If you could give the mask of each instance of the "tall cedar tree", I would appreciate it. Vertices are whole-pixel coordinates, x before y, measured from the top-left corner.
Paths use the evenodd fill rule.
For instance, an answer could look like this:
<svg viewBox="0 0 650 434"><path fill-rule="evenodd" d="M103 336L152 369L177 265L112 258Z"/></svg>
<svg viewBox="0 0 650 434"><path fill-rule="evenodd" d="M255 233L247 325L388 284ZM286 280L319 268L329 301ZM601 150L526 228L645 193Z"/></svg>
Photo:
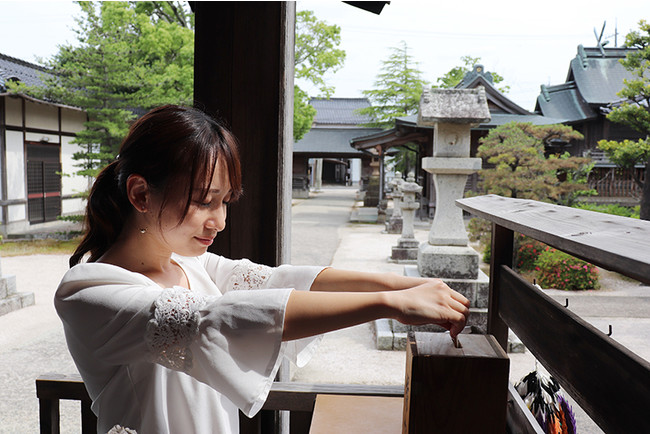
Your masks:
<svg viewBox="0 0 650 434"><path fill-rule="evenodd" d="M483 191L508 197L531 199L571 206L578 196L591 193L585 180L591 167L589 158L571 157L566 154L545 156L545 145L554 140L568 141L580 139L584 136L567 126L559 125L535 126L529 123L520 123L512 122L498 127L490 131L488 135L481 140L477 155L487 163L480 173L482 179L480 187Z"/></svg>
<svg viewBox="0 0 650 434"><path fill-rule="evenodd" d="M625 100L620 104L615 105L607 116L609 120L626 125L646 135L646 139L615 141L602 140L598 144L599 148L603 150L612 162L622 168L630 169L634 175L634 180L641 190L640 219L650 220L650 24L642 19L639 23L639 31L633 31L626 36L626 46L638 49L628 53L625 59L620 59L623 66L633 74L634 78L630 80L625 80L623 89L617 94ZM642 164L645 166L643 178L634 167Z"/></svg>
<svg viewBox="0 0 650 434"><path fill-rule="evenodd" d="M382 61L382 66L374 84L375 89L362 91L369 100L372 106L359 110L360 114L368 115L372 120L365 126L387 129L392 128L396 118L418 113L420 97L424 88L428 86L428 82L422 78L422 72L417 68L418 64L409 53L409 49L406 42L402 41L400 46L391 48L391 53L387 60ZM407 144L400 148L395 158L395 169L407 174L414 166L418 153Z"/></svg>
<svg viewBox="0 0 650 434"><path fill-rule="evenodd" d="M320 95L328 97L334 92L334 88L326 84L325 75L329 72L335 72L342 67L346 56L345 51L338 48L341 41L341 28L336 25L331 25L317 19L312 11L299 11L296 15L295 56L295 77L298 81L303 80L316 87ZM311 127L316 111L309 103L309 97L306 91L295 85L294 90L294 141L298 141L308 132Z"/></svg>

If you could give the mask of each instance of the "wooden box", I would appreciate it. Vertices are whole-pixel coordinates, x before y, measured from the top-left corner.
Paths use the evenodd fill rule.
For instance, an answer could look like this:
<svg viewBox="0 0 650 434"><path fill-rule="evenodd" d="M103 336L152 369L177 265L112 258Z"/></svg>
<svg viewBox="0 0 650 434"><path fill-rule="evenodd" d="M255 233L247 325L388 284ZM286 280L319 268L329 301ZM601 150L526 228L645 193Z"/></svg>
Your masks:
<svg viewBox="0 0 650 434"><path fill-rule="evenodd" d="M463 334L459 336L460 348L455 347L449 335L445 333L427 333L415 332L408 335L403 421L403 434L443 433L447 434L460 433L493 433L504 434L506 430L506 413L509 367L509 359L492 335L479 335Z"/></svg>

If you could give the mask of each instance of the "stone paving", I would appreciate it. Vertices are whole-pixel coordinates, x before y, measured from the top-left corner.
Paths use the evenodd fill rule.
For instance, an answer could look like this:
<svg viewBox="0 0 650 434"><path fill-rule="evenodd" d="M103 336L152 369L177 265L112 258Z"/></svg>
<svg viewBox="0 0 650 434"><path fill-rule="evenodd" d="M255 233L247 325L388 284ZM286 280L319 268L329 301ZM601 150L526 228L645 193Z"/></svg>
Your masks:
<svg viewBox="0 0 650 434"><path fill-rule="evenodd" d="M0 434L38 433L38 404L35 394L34 378L47 372L72 373L76 370L65 345L62 328L52 306L53 293L60 279L67 269L67 257L60 255L37 255L33 256L1 258L2 274L16 275L18 291L35 292L35 304L0 317ZM310 199L294 201L292 232L292 262L296 264L318 264L358 270L403 273L403 265L387 262L392 249L400 235L382 233L383 225L349 223L350 213L355 202L355 190L351 188L326 188L320 193L312 194ZM365 324L328 334L323 341L315 357L306 367L293 371L293 380L323 383L404 384L405 353L400 351L380 351L376 349L372 325ZM612 324L613 338L646 359L650 359L650 289L635 282L622 281L605 272L602 290L577 294L554 291L547 292L563 304L569 297L569 308L604 332ZM79 406L76 402L62 401L61 406L61 433L80 433ZM511 354L511 380L516 381L535 367L535 359L527 352L521 354ZM577 409L580 432L589 434L602 432ZM415 238L424 242L428 232L425 225L416 224Z"/></svg>

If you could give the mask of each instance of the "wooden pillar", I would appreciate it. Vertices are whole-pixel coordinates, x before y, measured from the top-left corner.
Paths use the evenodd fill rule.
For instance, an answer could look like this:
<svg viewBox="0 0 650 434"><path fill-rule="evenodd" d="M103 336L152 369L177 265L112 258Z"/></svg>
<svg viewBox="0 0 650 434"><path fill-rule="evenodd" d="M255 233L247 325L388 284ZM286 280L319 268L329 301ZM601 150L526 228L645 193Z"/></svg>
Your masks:
<svg viewBox="0 0 650 434"><path fill-rule="evenodd" d="M513 263L514 239L514 232L493 222L492 228L490 274L489 291L487 332L495 337L501 347L507 352L508 326L499 315L500 282L501 266L504 265L511 268Z"/></svg>
<svg viewBox="0 0 650 434"><path fill-rule="evenodd" d="M230 207L226 229L218 235L210 251L235 259L245 257L253 261L273 266L288 261L290 241L291 176L295 7L295 2L194 2L195 20L195 79L194 96L196 106L225 121L239 141L242 164L244 194L238 202Z"/></svg>

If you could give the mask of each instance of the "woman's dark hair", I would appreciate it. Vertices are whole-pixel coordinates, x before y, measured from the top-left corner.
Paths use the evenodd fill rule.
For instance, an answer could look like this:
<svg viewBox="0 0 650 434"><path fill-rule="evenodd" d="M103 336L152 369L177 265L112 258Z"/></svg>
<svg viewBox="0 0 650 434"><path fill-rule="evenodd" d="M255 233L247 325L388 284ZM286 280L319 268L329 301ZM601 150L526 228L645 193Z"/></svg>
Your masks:
<svg viewBox="0 0 650 434"><path fill-rule="evenodd" d="M167 105L152 110L133 123L122 144L117 158L100 172L91 189L88 199L85 220L86 234L69 261L71 267L80 262L86 253L90 253L89 262L97 261L116 240L133 209L126 193L126 181L130 175L137 174L143 177L151 188L162 193L161 215L171 197L177 198L181 187L180 194L187 198L180 222L186 217L192 200L199 193L201 201L207 196L206 179L210 184L218 159L224 163L227 169L232 192L231 201L237 199L241 193L241 176L240 161L235 137L217 121L198 109L171 105Z"/></svg>

